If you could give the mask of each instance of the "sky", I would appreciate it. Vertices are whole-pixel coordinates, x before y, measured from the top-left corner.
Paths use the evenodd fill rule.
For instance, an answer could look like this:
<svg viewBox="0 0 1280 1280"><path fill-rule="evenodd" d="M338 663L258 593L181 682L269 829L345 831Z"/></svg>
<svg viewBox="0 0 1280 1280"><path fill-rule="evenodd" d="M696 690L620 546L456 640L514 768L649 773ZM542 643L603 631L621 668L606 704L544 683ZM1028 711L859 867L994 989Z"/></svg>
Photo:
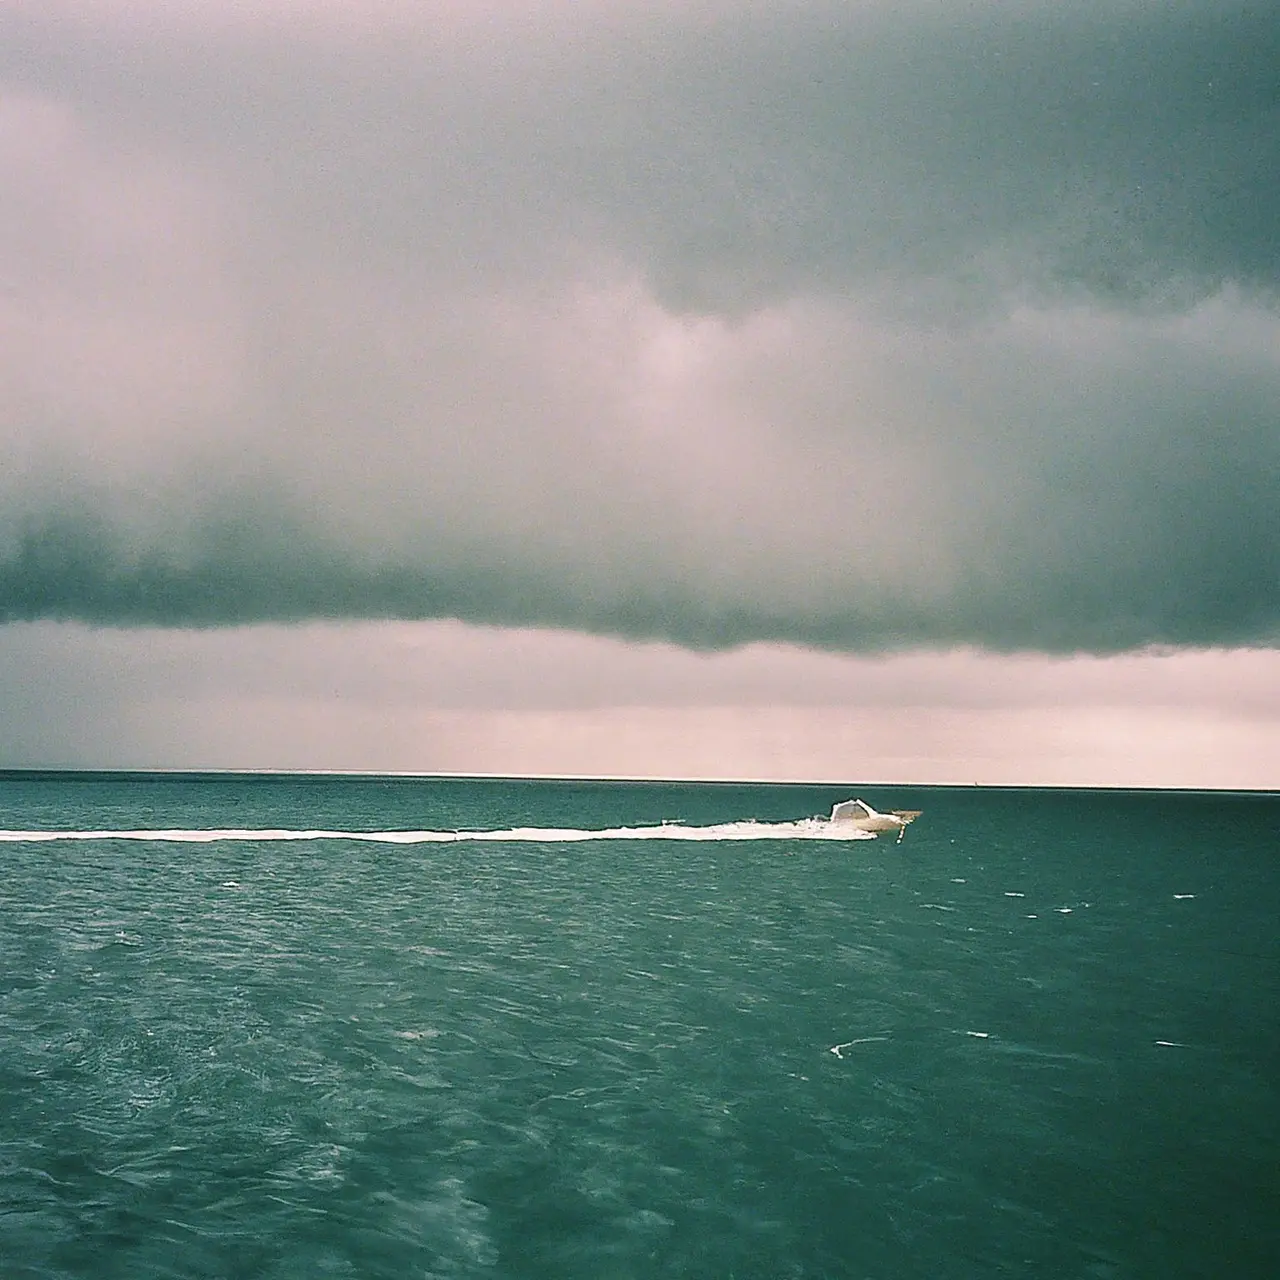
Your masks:
<svg viewBox="0 0 1280 1280"><path fill-rule="evenodd" d="M1015 784L1280 788L1280 34L1269 5L1221 0L706 1L2 0L0 18L0 766L235 767Z"/></svg>

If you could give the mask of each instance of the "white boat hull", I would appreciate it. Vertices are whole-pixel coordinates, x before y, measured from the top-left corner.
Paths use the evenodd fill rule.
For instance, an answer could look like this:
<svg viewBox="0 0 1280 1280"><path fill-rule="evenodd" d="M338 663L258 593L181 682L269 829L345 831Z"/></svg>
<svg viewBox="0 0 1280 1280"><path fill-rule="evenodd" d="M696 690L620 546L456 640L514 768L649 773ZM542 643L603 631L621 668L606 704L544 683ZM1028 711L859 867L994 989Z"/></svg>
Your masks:
<svg viewBox="0 0 1280 1280"><path fill-rule="evenodd" d="M896 833L900 840L906 828L923 811L896 810L883 813L877 811L859 798L838 803L832 809L830 820L833 825L848 827L873 834Z"/></svg>

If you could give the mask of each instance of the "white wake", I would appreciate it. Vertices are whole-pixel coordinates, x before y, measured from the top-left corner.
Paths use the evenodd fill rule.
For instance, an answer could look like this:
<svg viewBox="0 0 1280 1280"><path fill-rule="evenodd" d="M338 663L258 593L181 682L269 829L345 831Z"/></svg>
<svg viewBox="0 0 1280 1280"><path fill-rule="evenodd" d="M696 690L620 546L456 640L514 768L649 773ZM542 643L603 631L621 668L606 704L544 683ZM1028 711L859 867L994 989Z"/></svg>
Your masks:
<svg viewBox="0 0 1280 1280"><path fill-rule="evenodd" d="M108 840L191 843L212 843L224 841L310 841L339 840L394 844L429 844L471 842L517 842L562 843L620 840L711 841L778 840L850 841L876 838L873 834L817 817L789 822L768 823L749 820L692 827L678 823L597 829L519 827L497 830L346 831L319 829L233 828L109 830L0 830L0 843Z"/></svg>

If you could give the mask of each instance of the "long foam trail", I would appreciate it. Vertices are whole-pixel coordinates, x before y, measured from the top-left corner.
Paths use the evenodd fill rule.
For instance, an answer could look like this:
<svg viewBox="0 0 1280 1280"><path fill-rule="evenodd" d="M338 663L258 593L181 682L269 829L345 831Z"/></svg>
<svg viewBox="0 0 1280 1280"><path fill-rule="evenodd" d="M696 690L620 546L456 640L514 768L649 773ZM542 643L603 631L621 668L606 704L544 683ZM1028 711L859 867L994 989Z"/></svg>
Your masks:
<svg viewBox="0 0 1280 1280"><path fill-rule="evenodd" d="M416 844L470 842L521 842L564 843L617 840L723 841L791 839L847 842L875 837L871 834L816 818L792 822L764 823L751 820L703 826L687 826L673 822L650 826L586 829L523 827L498 830L351 831L276 829L193 829L0 831L0 842L37 842L107 840L192 843L212 843L222 841L302 841L343 840L393 844Z"/></svg>

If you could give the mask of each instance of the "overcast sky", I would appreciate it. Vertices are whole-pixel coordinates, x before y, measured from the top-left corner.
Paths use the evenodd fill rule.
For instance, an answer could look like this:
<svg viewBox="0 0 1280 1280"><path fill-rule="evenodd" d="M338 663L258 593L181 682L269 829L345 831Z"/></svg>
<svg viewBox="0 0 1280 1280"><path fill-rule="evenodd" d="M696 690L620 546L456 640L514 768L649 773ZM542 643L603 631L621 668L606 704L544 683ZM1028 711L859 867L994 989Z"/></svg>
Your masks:
<svg viewBox="0 0 1280 1280"><path fill-rule="evenodd" d="M1267 4L1007 1L466 3L420 0L6 0L0 27L0 764L299 767L1280 788L1280 31Z"/></svg>

